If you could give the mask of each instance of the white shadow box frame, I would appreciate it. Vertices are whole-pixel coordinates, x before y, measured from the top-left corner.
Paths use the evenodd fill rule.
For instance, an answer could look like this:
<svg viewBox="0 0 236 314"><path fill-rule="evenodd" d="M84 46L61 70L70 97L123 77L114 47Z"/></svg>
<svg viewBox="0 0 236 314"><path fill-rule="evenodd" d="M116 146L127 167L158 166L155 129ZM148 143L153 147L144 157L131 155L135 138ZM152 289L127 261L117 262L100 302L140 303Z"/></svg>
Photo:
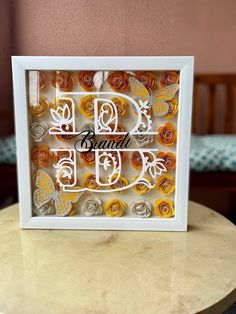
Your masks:
<svg viewBox="0 0 236 314"><path fill-rule="evenodd" d="M187 231L187 225L188 198L189 180L189 159L192 105L193 73L194 57L80 57L70 57L12 56L14 92L15 118L15 124L17 148L18 182L20 213L20 224L22 228L51 229L92 229L115 230L148 230L171 231ZM88 70L108 70L140 71L144 70L155 71L179 71L180 75L179 104L176 156L176 181L175 204L175 216L172 218L143 218L117 217L113 218L109 217L84 217L74 216L68 217L46 216L33 216L32 212L31 169L30 165L29 132L26 75L28 70L66 70L70 71L75 70L79 71Z"/></svg>

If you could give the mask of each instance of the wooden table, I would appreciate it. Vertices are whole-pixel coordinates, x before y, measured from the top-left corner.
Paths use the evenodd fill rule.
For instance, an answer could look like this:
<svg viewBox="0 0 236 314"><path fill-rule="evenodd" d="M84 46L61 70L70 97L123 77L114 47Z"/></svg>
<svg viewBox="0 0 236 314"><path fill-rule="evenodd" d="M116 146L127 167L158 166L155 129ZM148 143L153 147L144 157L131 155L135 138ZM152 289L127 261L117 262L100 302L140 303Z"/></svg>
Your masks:
<svg viewBox="0 0 236 314"><path fill-rule="evenodd" d="M60 230L19 230L18 205L12 206L0 212L0 313L35 314L40 313L113 314L195 313L201 311L208 313L219 313L236 300L236 229L234 225L217 213L198 204L190 202L189 207L189 231L184 233L170 232L84 231Z"/></svg>

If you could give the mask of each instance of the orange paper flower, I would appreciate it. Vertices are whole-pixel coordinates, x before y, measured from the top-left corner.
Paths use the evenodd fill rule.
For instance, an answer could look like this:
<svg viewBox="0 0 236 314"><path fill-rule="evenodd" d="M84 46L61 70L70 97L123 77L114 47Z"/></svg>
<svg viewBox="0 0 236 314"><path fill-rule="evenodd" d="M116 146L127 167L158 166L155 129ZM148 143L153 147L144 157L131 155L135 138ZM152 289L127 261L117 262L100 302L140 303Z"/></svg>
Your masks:
<svg viewBox="0 0 236 314"><path fill-rule="evenodd" d="M168 218L173 217L175 213L174 209L174 205L173 201L172 201L168 199L159 199L161 200L156 200L154 208L154 211L157 216L164 218Z"/></svg>
<svg viewBox="0 0 236 314"><path fill-rule="evenodd" d="M80 71L78 75L78 79L79 83L85 91L92 91L94 87L94 83L93 79L96 72L94 71Z"/></svg>
<svg viewBox="0 0 236 314"><path fill-rule="evenodd" d="M42 96L41 96L37 99L33 100L30 104L30 111L32 115L37 116L41 116L46 113L48 109L50 104L46 97Z"/></svg>
<svg viewBox="0 0 236 314"><path fill-rule="evenodd" d="M155 184L156 189L164 195L168 195L172 193L175 189L175 180L173 176L167 175L162 175L158 177L156 185Z"/></svg>
<svg viewBox="0 0 236 314"><path fill-rule="evenodd" d="M162 88L166 86L174 84L178 84L179 82L179 74L173 71L166 71L168 72L164 72L160 80L160 88Z"/></svg>
<svg viewBox="0 0 236 314"><path fill-rule="evenodd" d="M158 128L158 140L159 144L169 146L173 146L176 142L177 138L176 129L174 125L170 123L166 123L165 125Z"/></svg>
<svg viewBox="0 0 236 314"><path fill-rule="evenodd" d="M34 147L31 152L32 160L36 166L43 168L47 168L49 167L51 163L52 153L50 152L50 148L46 145L41 145L37 147Z"/></svg>
<svg viewBox="0 0 236 314"><path fill-rule="evenodd" d="M174 117L177 114L178 110L178 102L176 98L171 99L173 100L168 101L169 109L167 115L164 117L169 118L170 118L170 119Z"/></svg>
<svg viewBox="0 0 236 314"><path fill-rule="evenodd" d="M116 183L110 185L110 189L120 189L128 185L128 180L124 177L120 176ZM117 175L115 175L112 177L112 181L116 179L114 178L117 178ZM118 191L121 192L123 191Z"/></svg>
<svg viewBox="0 0 236 314"><path fill-rule="evenodd" d="M144 194L150 191L150 188L144 184L143 183L139 183L135 185L134 184L133 188L136 192L140 194ZM149 181L149 178L145 176L144 179L145 179ZM140 176L137 176L133 179L135 180Z"/></svg>
<svg viewBox="0 0 236 314"><path fill-rule="evenodd" d="M108 216L113 217L120 217L124 215L126 208L126 204L122 201L117 199L113 199L105 204L105 211Z"/></svg>
<svg viewBox="0 0 236 314"><path fill-rule="evenodd" d="M83 187L86 187L90 189L96 189L94 190L100 189L99 183L98 185L96 181L96 176L93 174L86 174L83 179Z"/></svg>
<svg viewBox="0 0 236 314"><path fill-rule="evenodd" d="M88 166L95 164L95 152L91 151L92 152L84 152L80 153L80 156L83 161L83 164L85 167Z"/></svg>
<svg viewBox="0 0 236 314"><path fill-rule="evenodd" d="M118 116L123 116L127 109L128 103L127 105L127 101L123 98L119 97L114 97L110 99L114 102L114 103L117 109Z"/></svg>
<svg viewBox="0 0 236 314"><path fill-rule="evenodd" d="M126 155L124 151L119 151L120 155L121 164L125 164L124 163L126 160ZM115 157L117 163L119 162L118 155L117 151L109 151L110 154L114 157Z"/></svg>
<svg viewBox="0 0 236 314"><path fill-rule="evenodd" d="M65 132L67 132L63 134L57 134L56 136L58 140L63 141L67 140L71 140L74 136L73 134L66 134L68 132L68 133L73 131L73 127L70 125L62 125L62 130Z"/></svg>
<svg viewBox="0 0 236 314"><path fill-rule="evenodd" d="M114 71L109 75L107 80L108 82L108 83L113 90L118 92L127 90L129 86L128 75L126 72L120 71Z"/></svg>
<svg viewBox="0 0 236 314"><path fill-rule="evenodd" d="M158 152L157 155L157 157L163 159L164 161L163 163L165 167L168 170L166 171L171 171L175 170L176 166L176 157L173 153L169 152L163 153L165 152Z"/></svg>
<svg viewBox="0 0 236 314"><path fill-rule="evenodd" d="M124 140L125 134L114 134L110 133L109 135L106 135L106 138L115 142L118 142L122 140L123 138ZM125 128L124 127L121 123L118 123L118 124L116 132L126 132ZM115 126L114 122L113 124L112 122L110 125L109 123L109 128L110 126L113 131L115 127Z"/></svg>
<svg viewBox="0 0 236 314"><path fill-rule="evenodd" d="M92 118L94 117L94 102L95 96L91 95L80 98L79 107L79 108L81 112L85 117Z"/></svg>
<svg viewBox="0 0 236 314"><path fill-rule="evenodd" d="M142 160L141 153L140 155L139 151L134 151L131 156L131 161L133 168L135 168L141 170L143 165ZM148 161L152 161L153 160L153 156L149 153L148 152L144 152L144 156L148 158Z"/></svg>
<svg viewBox="0 0 236 314"><path fill-rule="evenodd" d="M72 90L73 89L74 81L73 77L71 72L61 71L55 71L54 73L53 71L52 84L55 88L59 88L62 91L68 92Z"/></svg>
<svg viewBox="0 0 236 314"><path fill-rule="evenodd" d="M155 73L148 71L140 71L136 73L136 78L150 91L154 91L156 87Z"/></svg>
<svg viewBox="0 0 236 314"><path fill-rule="evenodd" d="M54 156L55 162L58 163L58 161L59 161L63 158L70 158L70 152L65 150L66 151L58 151Z"/></svg>

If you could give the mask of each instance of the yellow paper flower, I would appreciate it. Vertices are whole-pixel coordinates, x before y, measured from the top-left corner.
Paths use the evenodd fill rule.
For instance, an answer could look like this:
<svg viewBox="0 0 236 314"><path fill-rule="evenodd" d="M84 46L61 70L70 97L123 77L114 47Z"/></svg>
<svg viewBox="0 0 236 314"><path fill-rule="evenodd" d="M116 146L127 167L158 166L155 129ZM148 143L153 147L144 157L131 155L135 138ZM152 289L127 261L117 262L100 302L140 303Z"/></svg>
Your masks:
<svg viewBox="0 0 236 314"><path fill-rule="evenodd" d="M96 97L92 95L90 95L88 96L82 97L79 103L79 109L84 116L88 118L93 118L94 116L94 100Z"/></svg>
<svg viewBox="0 0 236 314"><path fill-rule="evenodd" d="M108 216L113 217L122 217L120 216L124 215L126 208L126 204L124 202L117 199L112 199L114 200L108 201L105 205L105 211Z"/></svg>
<svg viewBox="0 0 236 314"><path fill-rule="evenodd" d="M146 185L142 183L139 183L135 185L134 184L133 188L136 192L140 194L144 194L150 191L150 188L146 186ZM144 179L145 179L149 181L149 178L145 176L144 175ZM138 177L140 176L137 176L134 178L134 182Z"/></svg>
<svg viewBox="0 0 236 314"><path fill-rule="evenodd" d="M120 176L116 183L110 185L110 189L120 189L128 185L128 180L124 177ZM112 177L112 181L113 181L117 178L117 174ZM121 192L123 191L119 191L117 192Z"/></svg>
<svg viewBox="0 0 236 314"><path fill-rule="evenodd" d="M96 180L96 176L93 174L86 174L83 179L83 187L86 187L90 189L96 189L94 190L100 189L100 185L98 184L97 184Z"/></svg>
<svg viewBox="0 0 236 314"><path fill-rule="evenodd" d="M166 199L160 199L155 201L154 210L155 214L160 217L165 218L173 217L175 213L174 208L174 204L172 200Z"/></svg>
<svg viewBox="0 0 236 314"><path fill-rule="evenodd" d="M169 175L162 175L158 177L156 185L155 184L156 189L164 195L168 195L172 193L175 189L175 180L173 176Z"/></svg>
<svg viewBox="0 0 236 314"><path fill-rule="evenodd" d="M174 117L177 114L178 110L178 102L176 98L171 99L173 100L168 101L169 108L168 112L165 117L167 118L171 118L170 119Z"/></svg>
<svg viewBox="0 0 236 314"><path fill-rule="evenodd" d="M63 107L67 104L69 108L70 112L72 112L72 100L66 99L62 99L59 97L55 97L53 103L52 102L51 107L55 110L57 110L58 107L63 108L65 108Z"/></svg>
<svg viewBox="0 0 236 314"><path fill-rule="evenodd" d="M157 157L162 159L164 160L163 163L166 168L167 171L170 171L175 170L176 166L176 157L173 153L169 152L158 152L157 155Z"/></svg>
<svg viewBox="0 0 236 314"><path fill-rule="evenodd" d="M33 100L30 104L30 111L32 115L37 116L41 116L46 113L48 109L50 104L46 97L42 96L40 96L40 97Z"/></svg>
<svg viewBox="0 0 236 314"><path fill-rule="evenodd" d="M127 105L127 101L123 98L119 97L114 97L110 99L112 100L110 101L113 101L117 109L118 116L123 116L127 109L128 103Z"/></svg>

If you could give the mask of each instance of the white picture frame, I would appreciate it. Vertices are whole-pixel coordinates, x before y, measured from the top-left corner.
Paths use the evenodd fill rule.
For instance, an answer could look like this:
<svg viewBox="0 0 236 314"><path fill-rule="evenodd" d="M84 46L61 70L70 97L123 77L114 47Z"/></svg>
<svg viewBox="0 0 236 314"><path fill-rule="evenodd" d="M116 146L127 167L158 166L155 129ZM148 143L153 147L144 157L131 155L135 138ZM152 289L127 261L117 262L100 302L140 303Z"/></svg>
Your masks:
<svg viewBox="0 0 236 314"><path fill-rule="evenodd" d="M114 230L147 230L170 231L187 231L188 196L189 184L189 158L192 108L193 76L194 57L183 57L84 57L55 57L33 56L13 56L12 61L14 92L15 124L17 148L18 182L19 201L20 211L20 227L26 229L91 229ZM176 71L180 71L179 113L178 114L178 140L176 150L176 157L177 161L176 172L175 215L172 219L160 218L161 219L118 217L114 218L106 217L82 217L74 216L70 217L42 216L33 216L32 211L31 177L30 164L29 137L27 98L26 71L31 70L56 70L123 70L127 71L131 70Z"/></svg>

